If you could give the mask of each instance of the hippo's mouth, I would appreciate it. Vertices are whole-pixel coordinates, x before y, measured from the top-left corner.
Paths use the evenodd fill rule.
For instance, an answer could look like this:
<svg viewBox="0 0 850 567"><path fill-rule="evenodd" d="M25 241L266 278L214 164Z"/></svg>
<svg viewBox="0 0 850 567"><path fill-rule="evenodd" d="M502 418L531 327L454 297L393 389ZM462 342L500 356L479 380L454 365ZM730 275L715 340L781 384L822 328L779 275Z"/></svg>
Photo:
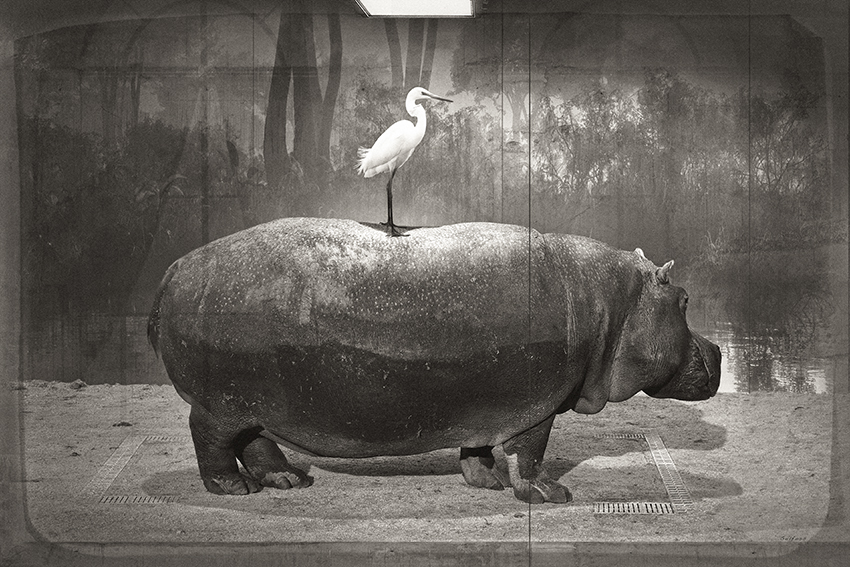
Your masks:
<svg viewBox="0 0 850 567"><path fill-rule="evenodd" d="M719 347L698 334L692 332L692 341L696 343L700 353L708 378L709 397L714 396L719 388L721 375L720 367L722 355Z"/></svg>
<svg viewBox="0 0 850 567"><path fill-rule="evenodd" d="M691 331L690 351L688 358L680 371L666 384L659 387L645 390L648 395L658 398L672 398L689 401L705 400L715 395L719 387L720 381L720 367L721 355L719 347L698 334Z"/></svg>

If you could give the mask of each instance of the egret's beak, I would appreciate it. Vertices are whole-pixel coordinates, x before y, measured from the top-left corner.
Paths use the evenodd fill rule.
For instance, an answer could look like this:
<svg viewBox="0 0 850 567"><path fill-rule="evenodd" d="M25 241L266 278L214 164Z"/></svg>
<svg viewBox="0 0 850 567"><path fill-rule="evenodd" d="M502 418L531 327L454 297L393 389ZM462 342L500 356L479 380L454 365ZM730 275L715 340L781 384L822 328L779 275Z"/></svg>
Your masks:
<svg viewBox="0 0 850 567"><path fill-rule="evenodd" d="M422 96L416 99L415 103L418 104L419 102L428 100L429 98L432 99L447 102L454 102L450 99L438 96L430 92L423 89Z"/></svg>

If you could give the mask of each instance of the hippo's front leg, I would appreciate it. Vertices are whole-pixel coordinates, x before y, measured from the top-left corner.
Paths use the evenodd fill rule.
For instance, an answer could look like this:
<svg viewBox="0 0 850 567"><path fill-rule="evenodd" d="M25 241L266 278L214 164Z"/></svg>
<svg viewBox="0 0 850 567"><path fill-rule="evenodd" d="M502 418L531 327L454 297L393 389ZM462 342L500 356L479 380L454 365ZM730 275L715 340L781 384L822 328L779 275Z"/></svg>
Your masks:
<svg viewBox="0 0 850 567"><path fill-rule="evenodd" d="M543 457L555 415L554 414L546 420L504 442L503 447L508 464L510 479L516 497L524 502L535 503L551 502L562 503L572 501L572 496L568 489L550 477L542 467Z"/></svg>

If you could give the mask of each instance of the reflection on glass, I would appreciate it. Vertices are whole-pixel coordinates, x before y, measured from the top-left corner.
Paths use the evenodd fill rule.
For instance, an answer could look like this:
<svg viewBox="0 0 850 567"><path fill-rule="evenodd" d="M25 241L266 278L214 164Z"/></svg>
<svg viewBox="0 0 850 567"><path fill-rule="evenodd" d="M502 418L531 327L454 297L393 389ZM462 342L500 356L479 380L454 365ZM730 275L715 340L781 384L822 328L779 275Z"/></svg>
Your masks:
<svg viewBox="0 0 850 567"><path fill-rule="evenodd" d="M482 221L528 224L539 231L585 234L626 250L641 247L656 264L676 259L673 280L691 293L693 326L724 347L724 390L824 391L830 385L833 314L848 307L834 291L836 277L828 259L847 254L847 226L836 220L829 158L823 43L788 17L675 17L567 13L487 14L475 19L373 19L337 14L294 14L278 11L227 15L185 12L55 30L16 41L20 145L23 299L27 378L99 381L165 381L144 342L144 318L161 275L173 260L207 241L282 216L345 217L374 223L385 219L384 187L356 175L357 150L406 114L400 101L416 85L450 97L454 104L429 106L427 136L398 176L394 220L406 226Z"/></svg>

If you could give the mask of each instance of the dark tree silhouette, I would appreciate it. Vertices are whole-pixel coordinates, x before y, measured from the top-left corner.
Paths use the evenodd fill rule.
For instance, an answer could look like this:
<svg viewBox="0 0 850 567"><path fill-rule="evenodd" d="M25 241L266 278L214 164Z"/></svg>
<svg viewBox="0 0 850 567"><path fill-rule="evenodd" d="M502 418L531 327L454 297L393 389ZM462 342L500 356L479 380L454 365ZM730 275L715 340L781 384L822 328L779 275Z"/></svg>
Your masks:
<svg viewBox="0 0 850 567"><path fill-rule="evenodd" d="M328 171L331 167L330 154L330 141L333 118L341 80L342 62L342 33L338 14L329 14L328 19L331 50L328 80L324 94L320 85L312 16L307 13L292 13L282 12L281 16L264 133L264 158L268 183L291 194L295 191L292 183L322 187L326 182ZM290 154L287 144L287 109L291 92L292 96L293 120L293 147Z"/></svg>
<svg viewBox="0 0 850 567"><path fill-rule="evenodd" d="M417 86L429 89L436 44L439 20L435 19L428 19L426 28L426 21L421 19L412 19L408 21L407 52L404 62L402 58L401 43L396 20L392 19L384 19L391 66L392 86L397 89L406 91Z"/></svg>

